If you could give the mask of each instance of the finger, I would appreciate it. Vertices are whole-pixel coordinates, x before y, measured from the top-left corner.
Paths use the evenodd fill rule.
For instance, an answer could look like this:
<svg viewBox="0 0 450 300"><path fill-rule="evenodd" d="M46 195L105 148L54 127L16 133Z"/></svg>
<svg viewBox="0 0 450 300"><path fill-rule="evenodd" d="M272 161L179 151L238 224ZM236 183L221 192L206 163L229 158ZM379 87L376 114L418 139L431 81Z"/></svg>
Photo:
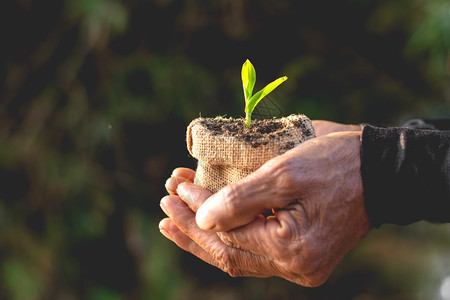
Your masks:
<svg viewBox="0 0 450 300"><path fill-rule="evenodd" d="M222 242L215 232L202 230L197 225L195 221L195 215L179 197L173 196L166 196L161 201L161 206L166 213L179 230L187 236L208 253L217 261L219 267L224 271L228 273L232 276L249 276L249 274L255 276L264 277L276 275L278 270L273 262L265 257L261 256L242 250L231 247Z"/></svg>
<svg viewBox="0 0 450 300"><path fill-rule="evenodd" d="M164 236L172 241L178 245L181 248L186 251L191 253L199 258L204 261L216 267L220 267L219 263L207 252L190 238L181 231L169 218L165 218L160 222L159 227L161 232Z"/></svg>
<svg viewBox="0 0 450 300"><path fill-rule="evenodd" d="M225 232L217 232L217 234L222 241L227 245L231 247L237 248L260 255L268 255L267 251L271 251L273 245L266 247L265 239L273 240L271 236L269 238L266 226L266 217L262 216L257 217L250 223L242 227L232 230Z"/></svg>
<svg viewBox="0 0 450 300"><path fill-rule="evenodd" d="M160 221L159 226L160 232L168 239L173 241L173 236L172 238L171 230L169 230L170 223L171 223L169 218L165 218Z"/></svg>
<svg viewBox="0 0 450 300"><path fill-rule="evenodd" d="M229 246L239 245L241 249L257 254L270 257L277 260L286 255L285 249L293 245L298 244L302 237L306 235L308 228L308 221L304 211L300 204L292 204L286 209L276 211L274 215L266 218L263 216L256 217L251 223L239 228L225 232L218 232L218 236Z"/></svg>
<svg viewBox="0 0 450 300"><path fill-rule="evenodd" d="M229 273L233 276L246 276L263 277L267 277L273 275L273 273L264 273L260 271L256 272L251 267L250 270L242 269L236 267L228 269L218 261L214 257L201 247L194 241L190 237L185 234L168 218L161 220L159 227L162 234L175 243L182 249L194 255L207 263L212 265L225 271Z"/></svg>
<svg viewBox="0 0 450 300"><path fill-rule="evenodd" d="M195 171L191 169L182 167L180 167L173 170L171 177L183 177L187 179L192 182L194 182L195 175Z"/></svg>
<svg viewBox="0 0 450 300"><path fill-rule="evenodd" d="M197 212L198 208L212 195L211 192L197 185L187 182L178 185L177 193L182 200L190 207L192 211Z"/></svg>
<svg viewBox="0 0 450 300"><path fill-rule="evenodd" d="M266 277L273 276L273 270L269 273L265 273L260 270L255 271L253 267L248 269L241 269L237 267L229 268L222 264L217 260L209 253L205 250L188 236L181 231L169 218L166 218L161 221L159 226L162 234L182 249L194 255L207 263L212 265L226 272L235 277L238 276Z"/></svg>
<svg viewBox="0 0 450 300"><path fill-rule="evenodd" d="M191 182L190 180L184 177L171 177L166 181L165 186L165 187L167 191L170 195L177 195L177 191L178 185L184 182Z"/></svg>
<svg viewBox="0 0 450 300"><path fill-rule="evenodd" d="M172 221L182 232L190 237L200 245L210 244L214 244L218 247L223 244L214 232L206 231L202 230L196 225L195 220L195 214L181 198L177 196L166 196L161 199L160 206L166 214Z"/></svg>
<svg viewBox="0 0 450 300"><path fill-rule="evenodd" d="M292 199L292 178L286 167L286 163L281 156L268 162L255 172L236 183L228 186L224 188L206 200L204 204L198 209L196 219L198 226L204 230L225 231L245 225L252 221L255 217L273 208L281 208L287 205Z"/></svg>

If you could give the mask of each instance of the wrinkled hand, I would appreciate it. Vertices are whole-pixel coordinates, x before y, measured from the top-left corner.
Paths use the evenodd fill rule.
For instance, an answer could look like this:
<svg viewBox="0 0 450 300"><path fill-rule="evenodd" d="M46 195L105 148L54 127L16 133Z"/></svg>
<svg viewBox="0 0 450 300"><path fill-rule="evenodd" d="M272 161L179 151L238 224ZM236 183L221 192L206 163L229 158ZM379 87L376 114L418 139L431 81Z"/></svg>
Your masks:
<svg viewBox="0 0 450 300"><path fill-rule="evenodd" d="M309 140L284 154L269 161L258 170L237 183L228 186L213 195L206 190L191 183L196 173L188 169L176 169L166 185L170 195L161 199L161 207L169 217L161 221L160 227L161 232L180 247L228 273L232 276L248 276L261 277L278 276L304 286L318 286L326 280L343 256L361 240L370 230L368 219L365 211L360 170L360 132L351 131L330 134ZM273 210L273 216L264 217L262 213Z"/></svg>
<svg viewBox="0 0 450 300"><path fill-rule="evenodd" d="M361 131L362 129L361 125L345 124L338 123L324 120L312 120L312 124L315 130L316 135L317 137L331 133L337 132L352 131Z"/></svg>

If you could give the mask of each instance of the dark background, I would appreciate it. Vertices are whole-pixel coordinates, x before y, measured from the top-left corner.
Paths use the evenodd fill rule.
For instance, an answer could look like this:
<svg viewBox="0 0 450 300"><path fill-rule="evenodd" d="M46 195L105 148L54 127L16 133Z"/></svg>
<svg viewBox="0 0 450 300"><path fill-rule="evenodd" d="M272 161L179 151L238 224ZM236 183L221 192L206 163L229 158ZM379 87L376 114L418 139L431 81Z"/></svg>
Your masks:
<svg viewBox="0 0 450 300"><path fill-rule="evenodd" d="M199 116L243 116L244 101L239 71L245 59L249 58L257 69L257 89L285 74L290 78L272 94L266 104L275 105L281 114L304 113L312 119L325 119L345 123L366 123L395 126L412 117L445 117L450 115L450 12L447 0L340 0L307 1L292 0L230 1L146 0L1 0L0 5L0 299L387 299L441 299L439 291L442 280L450 274L450 228L446 225L417 224L406 227L385 226L373 232L345 258L325 284L319 288L304 288L280 279L231 278L179 249L159 233L158 224L163 216L158 203L165 194L164 183L176 166L195 167L195 160L188 155L185 144L185 132L188 122Z"/></svg>

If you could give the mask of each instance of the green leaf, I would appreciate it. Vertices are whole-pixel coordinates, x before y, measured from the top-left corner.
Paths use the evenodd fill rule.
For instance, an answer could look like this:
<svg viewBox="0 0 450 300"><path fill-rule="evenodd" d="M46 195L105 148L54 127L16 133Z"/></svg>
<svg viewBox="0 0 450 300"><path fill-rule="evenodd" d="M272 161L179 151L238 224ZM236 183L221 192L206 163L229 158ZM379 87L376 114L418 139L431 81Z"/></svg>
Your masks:
<svg viewBox="0 0 450 300"><path fill-rule="evenodd" d="M256 73L254 68L250 61L247 59L244 63L242 67L241 75L242 77L243 88L245 97L245 101L247 104L252 95L254 86L256 81Z"/></svg>
<svg viewBox="0 0 450 300"><path fill-rule="evenodd" d="M250 98L251 99L247 101L247 104L245 110L246 113L251 115L251 114L256 106L259 102L261 100L287 79L287 76L284 76L270 83L265 87Z"/></svg>
<svg viewBox="0 0 450 300"><path fill-rule="evenodd" d="M245 100L246 126L250 128L251 120L251 115L253 111L256 106L260 101L262 99L271 92L283 82L288 78L285 76L278 79L269 84L257 93L252 96L253 90L256 80L256 71L251 63L248 59L243 63L241 74Z"/></svg>

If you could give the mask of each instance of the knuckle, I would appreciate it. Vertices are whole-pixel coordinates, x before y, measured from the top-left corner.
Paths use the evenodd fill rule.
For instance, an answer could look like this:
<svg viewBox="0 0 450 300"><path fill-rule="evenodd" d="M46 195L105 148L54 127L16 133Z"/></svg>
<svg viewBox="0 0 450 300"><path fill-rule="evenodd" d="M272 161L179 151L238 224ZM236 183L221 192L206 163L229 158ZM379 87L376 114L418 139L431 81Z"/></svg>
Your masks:
<svg viewBox="0 0 450 300"><path fill-rule="evenodd" d="M279 239L283 241L296 242L296 241L299 237L298 229L294 227L297 224L286 223L288 224L283 224L285 225L277 229L277 230L276 234Z"/></svg>
<svg viewBox="0 0 450 300"><path fill-rule="evenodd" d="M279 159L273 167L274 168L272 173L274 177L276 182L276 186L281 189L290 190L296 186L296 173L292 163L291 160L285 159Z"/></svg>
<svg viewBox="0 0 450 300"><path fill-rule="evenodd" d="M223 190L223 204L226 208L229 213L233 215L239 212L239 207L235 204L238 202L234 200L241 198L240 197L241 193L240 189L238 185L234 184L230 185L224 189Z"/></svg>

